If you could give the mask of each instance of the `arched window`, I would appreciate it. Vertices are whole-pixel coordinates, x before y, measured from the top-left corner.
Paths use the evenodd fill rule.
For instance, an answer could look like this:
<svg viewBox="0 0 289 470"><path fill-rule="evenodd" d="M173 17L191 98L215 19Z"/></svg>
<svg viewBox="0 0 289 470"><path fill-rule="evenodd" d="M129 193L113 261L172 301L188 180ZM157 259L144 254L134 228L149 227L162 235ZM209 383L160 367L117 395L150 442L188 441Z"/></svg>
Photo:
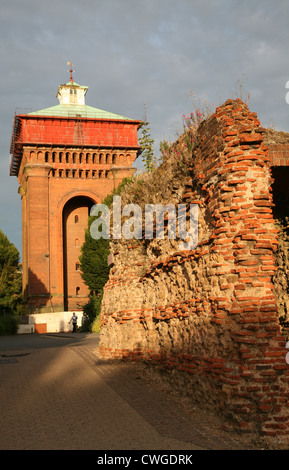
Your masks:
<svg viewBox="0 0 289 470"><path fill-rule="evenodd" d="M80 287L76 287L76 296L78 296L80 291Z"/></svg>
<svg viewBox="0 0 289 470"><path fill-rule="evenodd" d="M49 160L49 152L45 152L45 162L48 162Z"/></svg>
<svg viewBox="0 0 289 470"><path fill-rule="evenodd" d="M78 223L79 219L79 217L80 216L76 215L74 217L74 222L77 223Z"/></svg>
<svg viewBox="0 0 289 470"><path fill-rule="evenodd" d="M75 89L70 89L70 103L75 104L77 103L77 90Z"/></svg>
<svg viewBox="0 0 289 470"><path fill-rule="evenodd" d="M76 271L79 271L80 269L80 263L78 262L76 262L75 267Z"/></svg>
<svg viewBox="0 0 289 470"><path fill-rule="evenodd" d="M76 238L75 241L75 246L80 246L80 242L78 238Z"/></svg>

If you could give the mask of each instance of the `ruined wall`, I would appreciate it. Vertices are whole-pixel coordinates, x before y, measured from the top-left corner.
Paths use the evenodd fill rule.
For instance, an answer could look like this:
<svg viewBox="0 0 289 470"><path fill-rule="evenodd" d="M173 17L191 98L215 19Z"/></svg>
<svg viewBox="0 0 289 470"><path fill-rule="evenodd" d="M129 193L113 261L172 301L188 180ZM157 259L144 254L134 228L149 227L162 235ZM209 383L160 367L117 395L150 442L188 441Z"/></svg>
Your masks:
<svg viewBox="0 0 289 470"><path fill-rule="evenodd" d="M199 243L194 251L179 250L179 240L112 240L111 245L114 262L104 294L101 317L102 324L100 348L104 356L148 361L165 367L195 400L220 412L238 429L261 433L280 445L289 442L289 418L287 410L289 373L285 358L285 339L281 332L273 279L277 271L275 251L278 246L277 234L272 211L271 173L267 148L263 141L263 132L258 119L241 100L228 100L224 105L216 109L215 113L199 127L189 163L189 177L179 185L171 181L171 201L188 204L195 203L199 208ZM169 202L169 197L158 194L160 204Z"/></svg>

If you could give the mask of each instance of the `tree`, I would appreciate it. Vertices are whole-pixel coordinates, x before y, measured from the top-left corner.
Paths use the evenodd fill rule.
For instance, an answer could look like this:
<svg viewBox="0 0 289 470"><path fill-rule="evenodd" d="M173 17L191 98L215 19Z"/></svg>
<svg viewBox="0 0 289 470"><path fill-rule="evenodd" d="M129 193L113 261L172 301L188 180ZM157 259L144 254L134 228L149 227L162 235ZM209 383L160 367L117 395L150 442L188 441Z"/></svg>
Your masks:
<svg viewBox="0 0 289 470"><path fill-rule="evenodd" d="M22 275L19 261L20 261L19 253L16 247L8 239L0 229L0 314L11 314L20 313L22 302Z"/></svg>
<svg viewBox="0 0 289 470"><path fill-rule="evenodd" d="M83 328L84 332L93 329L93 322L98 320L100 313L103 294L103 288L109 277L110 266L108 264L108 256L110 253L109 240L103 238L95 239L91 236L90 229L92 223L96 217L90 215L88 224L88 228L85 233L85 241L81 248L81 255L79 258L81 274L84 281L90 291L90 297L88 303L82 307L87 319ZM102 203L110 207L113 201L113 195L120 195L125 186L132 181L132 177L128 177L123 179L116 189L106 196Z"/></svg>
<svg viewBox="0 0 289 470"><path fill-rule="evenodd" d="M85 241L81 249L81 255L79 259L80 263L80 268L82 277L85 283L88 287L91 293L97 294L101 293L104 286L108 279L110 269L107 261L109 253L109 240L101 238L97 239L92 238L90 231L91 224L95 217L89 217L89 227L85 233Z"/></svg>
<svg viewBox="0 0 289 470"><path fill-rule="evenodd" d="M85 240L83 245L81 248L81 255L79 259L80 263L80 268L82 277L85 283L88 287L91 293L98 294L102 292L104 286L108 279L110 268L107 261L110 252L109 247L109 240L101 238L99 239L95 239L91 236L90 229L92 223L96 217L90 215L88 223L88 228L85 233ZM132 177L125 177L122 181L111 193L106 196L102 203L110 207L113 201L113 195L120 195L125 186L132 181Z"/></svg>
<svg viewBox="0 0 289 470"><path fill-rule="evenodd" d="M92 238L90 231L90 227L95 217L89 217L89 226L85 233L85 240L81 250L81 256L79 257L81 274L84 281L90 291L89 301L82 307L86 317L85 323L82 327L82 331L90 331L93 327L94 322L98 320L100 314L103 291L104 286L108 280L110 267L108 264L109 246L109 240L101 238L97 239Z"/></svg>
<svg viewBox="0 0 289 470"><path fill-rule="evenodd" d="M144 121L141 126L142 130L142 135L139 141L139 143L141 147L142 153L141 152L142 159L144 163L145 168L147 171L151 171L155 166L155 159L153 147L154 141L155 140L151 137L149 123L147 120L146 111L146 104L145 106L145 116Z"/></svg>

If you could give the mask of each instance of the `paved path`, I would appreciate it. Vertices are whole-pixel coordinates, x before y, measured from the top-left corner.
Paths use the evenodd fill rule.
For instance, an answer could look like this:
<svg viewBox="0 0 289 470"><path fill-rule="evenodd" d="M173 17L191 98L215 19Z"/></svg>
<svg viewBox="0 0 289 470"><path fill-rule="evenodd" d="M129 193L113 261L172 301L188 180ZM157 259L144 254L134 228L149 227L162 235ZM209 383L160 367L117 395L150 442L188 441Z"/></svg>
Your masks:
<svg viewBox="0 0 289 470"><path fill-rule="evenodd" d="M94 352L98 342L98 335L72 334L20 335L12 337L0 337L0 450L150 450L198 450L245 449L240 442L212 428L209 423L195 419L184 412L183 408L177 405L176 401L137 372L133 365L129 364L100 361Z"/></svg>

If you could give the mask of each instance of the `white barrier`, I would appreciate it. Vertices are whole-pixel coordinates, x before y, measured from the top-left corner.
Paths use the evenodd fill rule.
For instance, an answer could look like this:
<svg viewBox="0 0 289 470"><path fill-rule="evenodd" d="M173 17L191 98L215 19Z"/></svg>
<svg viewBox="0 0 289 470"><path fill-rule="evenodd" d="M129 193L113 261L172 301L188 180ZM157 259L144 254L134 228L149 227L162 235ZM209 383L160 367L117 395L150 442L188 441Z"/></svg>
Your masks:
<svg viewBox="0 0 289 470"><path fill-rule="evenodd" d="M33 314L29 315L28 320L28 324L20 324L18 330L18 334L29 333L39 333L68 332L72 331L73 327L72 323L73 322L69 323L71 319L73 312L55 312L51 313L45 313ZM77 321L77 326L80 327L82 323L83 312L75 312L78 318Z"/></svg>

